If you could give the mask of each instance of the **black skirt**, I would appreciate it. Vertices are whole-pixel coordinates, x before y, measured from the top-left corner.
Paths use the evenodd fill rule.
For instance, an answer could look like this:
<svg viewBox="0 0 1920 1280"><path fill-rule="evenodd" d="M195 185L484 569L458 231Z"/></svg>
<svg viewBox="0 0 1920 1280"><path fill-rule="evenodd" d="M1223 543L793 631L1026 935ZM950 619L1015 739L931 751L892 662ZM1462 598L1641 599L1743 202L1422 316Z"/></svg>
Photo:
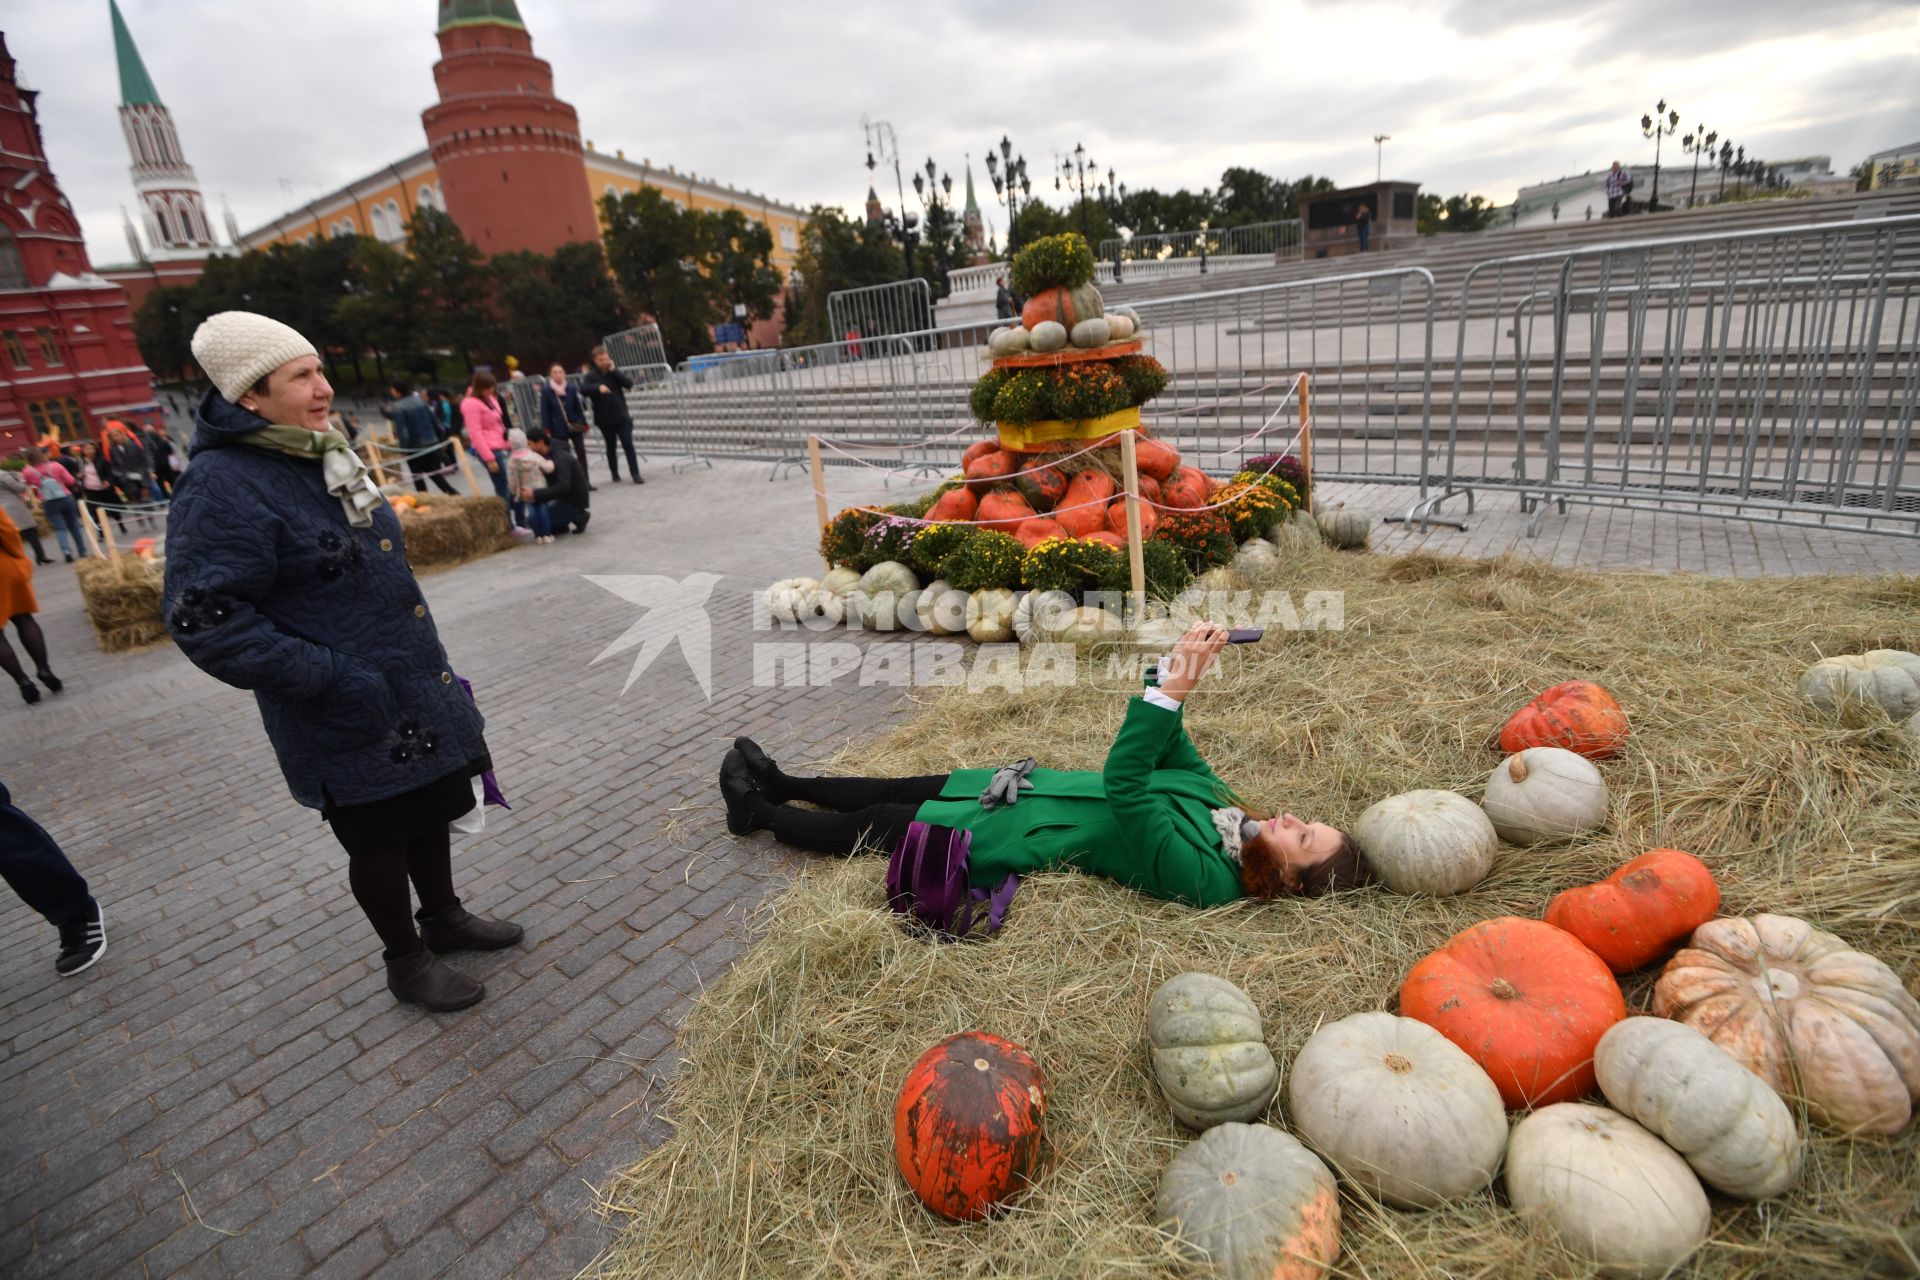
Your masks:
<svg viewBox="0 0 1920 1280"><path fill-rule="evenodd" d="M443 827L475 808L472 778L493 768L489 756L484 756L459 770L400 795L358 805L339 806L328 804L321 813L350 857L372 857L404 855L409 840L435 827Z"/></svg>

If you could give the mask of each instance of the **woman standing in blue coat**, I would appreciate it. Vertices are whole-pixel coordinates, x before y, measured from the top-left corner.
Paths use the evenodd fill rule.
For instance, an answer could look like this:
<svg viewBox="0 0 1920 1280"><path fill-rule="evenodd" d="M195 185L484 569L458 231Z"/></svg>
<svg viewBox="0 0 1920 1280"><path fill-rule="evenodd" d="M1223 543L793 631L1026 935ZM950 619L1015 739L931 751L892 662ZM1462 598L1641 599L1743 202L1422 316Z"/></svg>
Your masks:
<svg viewBox="0 0 1920 1280"><path fill-rule="evenodd" d="M288 786L297 802L320 811L347 852L350 889L385 946L388 985L398 999L438 1012L468 1007L484 996L482 985L437 960L434 952L511 947L524 931L467 913L453 891L448 823L475 807L472 779L490 767L481 715L457 681L404 554L400 525L359 459L327 421L333 395L312 345L287 325L249 312L223 312L202 323L191 342L195 358L214 384L199 406L188 468L177 487L168 522L164 611L170 633L191 662L223 682L253 692ZM409 879L422 905L413 913Z"/></svg>

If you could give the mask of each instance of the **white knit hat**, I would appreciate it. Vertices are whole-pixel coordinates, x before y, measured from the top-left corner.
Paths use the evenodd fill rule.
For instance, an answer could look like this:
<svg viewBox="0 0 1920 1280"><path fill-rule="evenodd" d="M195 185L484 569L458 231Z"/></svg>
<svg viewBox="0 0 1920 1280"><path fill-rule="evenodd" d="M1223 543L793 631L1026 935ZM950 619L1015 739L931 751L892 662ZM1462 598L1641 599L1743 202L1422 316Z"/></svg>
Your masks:
<svg viewBox="0 0 1920 1280"><path fill-rule="evenodd" d="M318 354L314 346L293 328L263 315L241 311L228 311L214 314L198 326L190 343L193 357L225 399L234 404L261 379L291 360Z"/></svg>

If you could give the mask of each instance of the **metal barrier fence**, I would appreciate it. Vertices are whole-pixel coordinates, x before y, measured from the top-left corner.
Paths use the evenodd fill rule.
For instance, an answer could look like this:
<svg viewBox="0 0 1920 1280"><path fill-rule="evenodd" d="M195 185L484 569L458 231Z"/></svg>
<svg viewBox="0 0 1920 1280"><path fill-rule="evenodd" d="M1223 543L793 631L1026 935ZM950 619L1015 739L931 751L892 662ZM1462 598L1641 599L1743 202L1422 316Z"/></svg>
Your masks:
<svg viewBox="0 0 1920 1280"><path fill-rule="evenodd" d="M914 279L833 292L828 297L829 332L844 341L860 341L900 334L918 333L935 327L930 289L926 279Z"/></svg>
<svg viewBox="0 0 1920 1280"><path fill-rule="evenodd" d="M1920 392L1920 217L1910 216L1619 244L1486 262L1470 270L1456 302L1455 354L1446 438L1434 461L1441 488L1421 493L1408 517L1428 520L1446 501L1482 490L1517 490L1537 532L1550 505L1564 512L1567 504L1680 507L1691 513L1920 536L1920 474L1908 465Z"/></svg>
<svg viewBox="0 0 1920 1280"><path fill-rule="evenodd" d="M602 342L616 365L627 367L642 367L661 366L669 364L658 325L654 323L647 323L604 337Z"/></svg>
<svg viewBox="0 0 1920 1280"><path fill-rule="evenodd" d="M1302 220L1296 218L1224 228L1214 228L1106 239L1099 246L1098 259L1103 262L1150 262L1174 258L1255 255L1278 260L1294 260L1303 257L1304 239Z"/></svg>
<svg viewBox="0 0 1920 1280"><path fill-rule="evenodd" d="M1920 215L1618 244L1493 260L1472 267L1457 295L1441 299L1427 270L1407 267L1138 301L1146 350L1168 367L1169 387L1147 410L1148 427L1215 470L1287 445L1291 415L1275 418L1297 373L1311 373L1315 472L1326 479L1409 484L1416 489L1403 520L1448 523L1443 506L1486 489L1515 492L1536 521L1570 502L1626 505L1920 537L1920 475L1910 463L1920 391ZM674 374L671 394L635 410L641 436L670 451L797 464L809 432L828 440L830 464L870 462L919 474L951 471L964 444L984 434L965 404L994 320L757 354L749 362ZM1435 322L1443 314L1455 328L1440 404L1434 400Z"/></svg>

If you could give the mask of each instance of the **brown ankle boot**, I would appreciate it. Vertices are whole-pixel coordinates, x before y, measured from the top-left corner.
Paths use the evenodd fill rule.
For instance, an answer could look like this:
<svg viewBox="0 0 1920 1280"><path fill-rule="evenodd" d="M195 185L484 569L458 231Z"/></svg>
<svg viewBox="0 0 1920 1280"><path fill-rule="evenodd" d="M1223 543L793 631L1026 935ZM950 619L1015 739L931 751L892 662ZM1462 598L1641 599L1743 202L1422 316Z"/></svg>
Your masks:
<svg viewBox="0 0 1920 1280"><path fill-rule="evenodd" d="M388 987L400 1002L415 1004L431 1012L448 1012L468 1008L483 998L486 990L482 984L454 970L426 950L397 957L387 957Z"/></svg>
<svg viewBox="0 0 1920 1280"><path fill-rule="evenodd" d="M524 937L524 928L514 923L488 920L474 915L457 903L433 915L419 914L417 918L422 939L428 949L437 953L464 950L495 950L513 946Z"/></svg>

